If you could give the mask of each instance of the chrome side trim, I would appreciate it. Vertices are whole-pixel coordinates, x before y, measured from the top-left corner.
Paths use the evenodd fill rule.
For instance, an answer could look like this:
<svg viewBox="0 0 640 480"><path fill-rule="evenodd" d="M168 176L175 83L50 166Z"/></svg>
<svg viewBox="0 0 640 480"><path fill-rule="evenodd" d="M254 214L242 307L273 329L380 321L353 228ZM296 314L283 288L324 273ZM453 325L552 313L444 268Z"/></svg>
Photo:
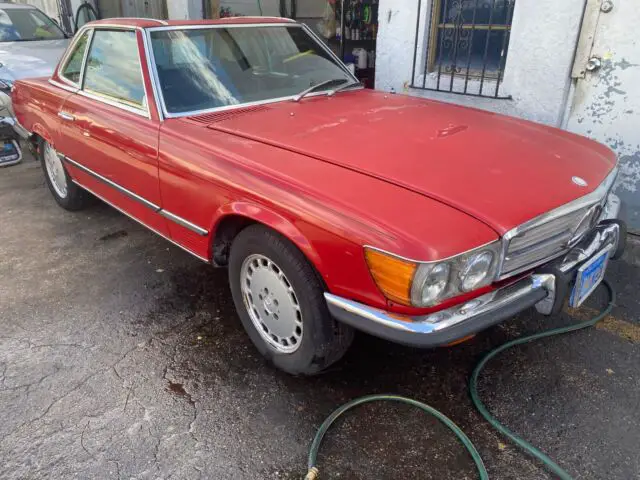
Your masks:
<svg viewBox="0 0 640 480"><path fill-rule="evenodd" d="M165 21L160 19L141 17L114 17L112 18L108 19L112 21L115 20L126 20L124 21L132 20L153 21L157 22L162 25L167 25L169 24ZM98 24L97 26L101 25L102 24Z"/></svg>
<svg viewBox="0 0 640 480"><path fill-rule="evenodd" d="M166 218L202 236L207 236L209 232L207 230L200 227L166 210L163 209L158 212Z"/></svg>
<svg viewBox="0 0 640 480"><path fill-rule="evenodd" d="M607 176L603 182L590 193L573 201L532 219L520 225L505 233L502 238L503 245L500 263L497 271L499 276L498 280L505 279L534 268L542 264L552 260L566 253L570 247L552 257L546 258L537 263L520 268L503 275L501 274L504 264L504 260L508 251L510 240L522 232L536 227L580 209L593 205L597 203L603 202L617 178L619 168L617 164Z"/></svg>
<svg viewBox="0 0 640 480"><path fill-rule="evenodd" d="M86 90L78 90L76 93L79 95L86 97L107 105L112 106L117 108L143 117L149 119L151 118L147 108L147 111L117 101L110 97L106 95L101 94L97 92Z"/></svg>
<svg viewBox="0 0 640 480"><path fill-rule="evenodd" d="M58 154L62 159L67 162L86 173L108 185L115 189L126 196L138 202L156 212L160 211L161 207L151 202L105 177L84 166L68 157Z"/></svg>
<svg viewBox="0 0 640 480"><path fill-rule="evenodd" d="M89 37L87 41L87 45L84 54L82 62L81 67L80 77L78 85L81 89L84 83L86 68L87 61L92 44L95 31L94 29L91 29L89 33Z"/></svg>
<svg viewBox="0 0 640 480"><path fill-rule="evenodd" d="M501 309L509 305L514 304L538 290L543 290L548 294L555 286L555 276L548 274L533 275L510 285L486 294L459 305L429 314L418 316L405 316L391 313L328 293L323 294L331 310L339 309L357 317L374 322L385 328L421 335L428 335L447 330L464 322L471 321L475 318Z"/></svg>
<svg viewBox="0 0 640 480"><path fill-rule="evenodd" d="M156 63L152 46L151 33L155 31L212 29L229 28L288 27L295 26L304 30L338 65L354 81L359 81L340 59L307 25L293 21L288 22L253 24L249 23L231 24L194 25L157 27L146 27L142 35L147 37L144 43L148 61L149 73L151 77L156 100L160 105L159 111L164 118L177 118L210 113L267 104L289 101L295 99L296 95L269 99L252 102L247 102L219 107L176 113L168 112L157 72ZM327 92L322 91L307 95L308 98L318 96L326 96Z"/></svg>
<svg viewBox="0 0 640 480"><path fill-rule="evenodd" d="M72 181L80 187L86 190L104 202L124 215L130 218L159 236L188 253L192 255L206 263L210 263L209 259L208 259L197 254L183 246L159 232L155 229L149 226L143 222L109 201L89 188L83 185L74 179Z"/></svg>
<svg viewBox="0 0 640 480"><path fill-rule="evenodd" d="M52 79L48 79L48 83L57 87L65 90L72 93L76 93L79 89L78 87L72 87L66 84L64 84Z"/></svg>
<svg viewBox="0 0 640 480"><path fill-rule="evenodd" d="M209 231L183 218L168 211L140 196L120 185L77 162L59 153L57 154L60 158L113 188L128 197L140 203L146 207L177 224L182 226L202 236L208 236Z"/></svg>
<svg viewBox="0 0 640 480"><path fill-rule="evenodd" d="M269 22L261 23L252 23L251 21L252 17L242 17L243 21L245 19L250 20L246 23L227 23L205 24L179 25L170 25L158 27L141 27L148 31L184 30L210 29L231 28L249 28L272 27L277 27L297 25L302 25L291 19L281 19L286 21L282 21L270 23ZM276 19L280 19L280 17L270 17Z"/></svg>
<svg viewBox="0 0 640 480"><path fill-rule="evenodd" d="M132 25L110 24L106 24L101 23L97 24L87 24L81 28L107 29L116 30L136 30L140 31L144 29L144 27L136 26ZM148 20L150 19L145 19Z"/></svg>

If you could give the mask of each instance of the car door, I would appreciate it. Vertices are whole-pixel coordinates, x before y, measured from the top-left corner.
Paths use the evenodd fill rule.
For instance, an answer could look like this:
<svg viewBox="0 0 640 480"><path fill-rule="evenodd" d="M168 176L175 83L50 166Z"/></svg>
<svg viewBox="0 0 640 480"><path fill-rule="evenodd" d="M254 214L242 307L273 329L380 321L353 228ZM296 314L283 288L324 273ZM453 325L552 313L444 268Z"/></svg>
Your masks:
<svg viewBox="0 0 640 480"><path fill-rule="evenodd" d="M89 35L88 46L82 62L83 70L78 79L78 90L67 98L58 114L61 121L61 140L56 148L67 158L66 163L76 181L90 191L159 233L167 235L166 220L158 213L161 207L158 173L158 134L160 122L156 112L149 109L149 103L153 101L142 71L142 41L136 30L121 28L96 28ZM64 79L66 73L64 69L61 73Z"/></svg>

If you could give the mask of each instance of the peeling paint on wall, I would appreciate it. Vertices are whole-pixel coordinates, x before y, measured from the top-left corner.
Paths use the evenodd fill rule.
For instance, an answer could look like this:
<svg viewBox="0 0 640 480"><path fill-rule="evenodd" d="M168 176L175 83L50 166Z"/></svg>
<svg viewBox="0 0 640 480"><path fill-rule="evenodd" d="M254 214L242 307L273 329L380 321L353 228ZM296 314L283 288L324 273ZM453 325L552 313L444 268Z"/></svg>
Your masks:
<svg viewBox="0 0 640 480"><path fill-rule="evenodd" d="M570 130L593 138L609 146L618 155L620 172L615 188L616 193L621 197L625 205L623 211L632 231L640 231L640 53L637 36L633 34L640 19L640 13L636 7L627 2L617 2L614 10L607 14L601 14L595 35L591 56L599 56L603 61L600 69L586 74L585 78L577 81L575 93L568 124Z"/></svg>

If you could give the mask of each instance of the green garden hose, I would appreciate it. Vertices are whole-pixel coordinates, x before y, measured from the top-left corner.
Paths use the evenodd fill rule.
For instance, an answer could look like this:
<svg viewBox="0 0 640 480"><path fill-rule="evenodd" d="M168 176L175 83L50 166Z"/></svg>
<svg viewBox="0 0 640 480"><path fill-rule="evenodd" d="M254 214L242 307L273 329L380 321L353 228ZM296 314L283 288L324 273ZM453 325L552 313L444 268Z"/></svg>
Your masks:
<svg viewBox="0 0 640 480"><path fill-rule="evenodd" d="M549 330L544 332L523 337L506 343L489 352L476 366L471 376L469 384L470 394L473 404L479 412L489 423L492 427L509 439L524 451L540 461L547 469L562 480L572 480L571 476L545 454L512 432L498 421L488 410L479 397L477 386L479 375L489 361L500 353L514 346L553 336L567 333L591 327L607 316L611 311L615 303L616 297L615 291L610 283L604 279L603 283L608 290L610 299L606 308L594 317L588 320L568 326ZM450 429L470 454L475 464L480 480L487 480L489 477L478 451L461 429L450 419L434 408L421 402L408 398L399 396L382 394L361 397L344 404L333 412L320 426L315 436L310 449L308 460L308 472L304 480L316 480L319 475L319 470L316 465L318 451L325 434L338 417L347 411L362 404L379 401L392 401L404 403L414 406L433 416Z"/></svg>

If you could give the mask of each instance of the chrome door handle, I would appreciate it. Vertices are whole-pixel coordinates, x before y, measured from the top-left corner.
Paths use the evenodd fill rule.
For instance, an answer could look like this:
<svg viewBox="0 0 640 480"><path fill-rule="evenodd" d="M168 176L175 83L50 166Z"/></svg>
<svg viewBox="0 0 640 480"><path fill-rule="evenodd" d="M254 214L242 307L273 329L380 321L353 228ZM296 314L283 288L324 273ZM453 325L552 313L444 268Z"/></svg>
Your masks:
<svg viewBox="0 0 640 480"><path fill-rule="evenodd" d="M75 121L75 116L66 112L62 111L60 111L59 113L58 111L58 116L64 120L69 121Z"/></svg>

